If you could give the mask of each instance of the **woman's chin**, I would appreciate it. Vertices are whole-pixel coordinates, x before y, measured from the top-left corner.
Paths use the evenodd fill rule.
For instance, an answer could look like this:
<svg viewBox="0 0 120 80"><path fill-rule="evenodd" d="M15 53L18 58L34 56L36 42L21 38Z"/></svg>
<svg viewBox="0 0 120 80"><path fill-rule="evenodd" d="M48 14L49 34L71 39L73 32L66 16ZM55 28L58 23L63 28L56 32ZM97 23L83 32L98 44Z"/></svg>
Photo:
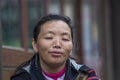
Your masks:
<svg viewBox="0 0 120 80"><path fill-rule="evenodd" d="M50 64L54 66L57 66L62 65L66 62L65 61L57 60L53 60L55 61L51 61Z"/></svg>

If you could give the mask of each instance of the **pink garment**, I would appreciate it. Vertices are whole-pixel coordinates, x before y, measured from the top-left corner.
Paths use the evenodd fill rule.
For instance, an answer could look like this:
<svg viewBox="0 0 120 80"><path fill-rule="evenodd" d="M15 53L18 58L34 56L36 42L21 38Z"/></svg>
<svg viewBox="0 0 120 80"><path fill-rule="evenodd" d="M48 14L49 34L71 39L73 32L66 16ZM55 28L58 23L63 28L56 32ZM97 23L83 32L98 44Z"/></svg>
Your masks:
<svg viewBox="0 0 120 80"><path fill-rule="evenodd" d="M58 80L56 79L60 77L65 73L66 67L64 67L60 72L54 73L53 74L47 73L43 71L44 74L49 77L55 80Z"/></svg>

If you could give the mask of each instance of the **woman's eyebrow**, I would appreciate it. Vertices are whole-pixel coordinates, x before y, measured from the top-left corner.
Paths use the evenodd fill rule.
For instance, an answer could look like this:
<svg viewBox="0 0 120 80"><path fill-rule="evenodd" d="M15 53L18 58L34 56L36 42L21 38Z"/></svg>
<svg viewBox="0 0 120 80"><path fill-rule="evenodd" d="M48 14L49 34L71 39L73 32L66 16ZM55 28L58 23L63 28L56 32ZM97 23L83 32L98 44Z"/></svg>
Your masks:
<svg viewBox="0 0 120 80"><path fill-rule="evenodd" d="M63 32L62 35L66 35L70 36L70 33L66 32Z"/></svg>
<svg viewBox="0 0 120 80"><path fill-rule="evenodd" d="M51 31L47 31L47 32L44 33L46 34L55 34L55 33Z"/></svg>

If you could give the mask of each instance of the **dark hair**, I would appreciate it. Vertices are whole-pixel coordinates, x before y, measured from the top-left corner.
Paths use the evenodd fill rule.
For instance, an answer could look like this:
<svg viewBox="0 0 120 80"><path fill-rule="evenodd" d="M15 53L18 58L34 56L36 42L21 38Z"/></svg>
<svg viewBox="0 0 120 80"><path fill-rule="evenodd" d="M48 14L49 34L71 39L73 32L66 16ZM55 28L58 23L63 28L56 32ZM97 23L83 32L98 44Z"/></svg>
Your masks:
<svg viewBox="0 0 120 80"><path fill-rule="evenodd" d="M64 23L68 24L68 25L71 30L71 34L73 39L73 32L71 20L68 16L63 16L55 14L50 14L48 15L43 17L39 20L35 26L33 33L33 37L36 42L38 37L38 36L40 32L41 26L48 21L56 20L60 20L66 22Z"/></svg>

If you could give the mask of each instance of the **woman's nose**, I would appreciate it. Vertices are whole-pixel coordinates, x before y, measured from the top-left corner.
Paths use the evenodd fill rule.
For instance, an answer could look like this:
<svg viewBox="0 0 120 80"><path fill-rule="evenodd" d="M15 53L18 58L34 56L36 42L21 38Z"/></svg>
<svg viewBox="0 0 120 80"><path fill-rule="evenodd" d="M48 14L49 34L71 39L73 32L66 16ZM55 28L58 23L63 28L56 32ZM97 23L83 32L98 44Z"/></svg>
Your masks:
<svg viewBox="0 0 120 80"><path fill-rule="evenodd" d="M54 47L57 48L61 48L61 42L59 38L56 38L54 41Z"/></svg>

